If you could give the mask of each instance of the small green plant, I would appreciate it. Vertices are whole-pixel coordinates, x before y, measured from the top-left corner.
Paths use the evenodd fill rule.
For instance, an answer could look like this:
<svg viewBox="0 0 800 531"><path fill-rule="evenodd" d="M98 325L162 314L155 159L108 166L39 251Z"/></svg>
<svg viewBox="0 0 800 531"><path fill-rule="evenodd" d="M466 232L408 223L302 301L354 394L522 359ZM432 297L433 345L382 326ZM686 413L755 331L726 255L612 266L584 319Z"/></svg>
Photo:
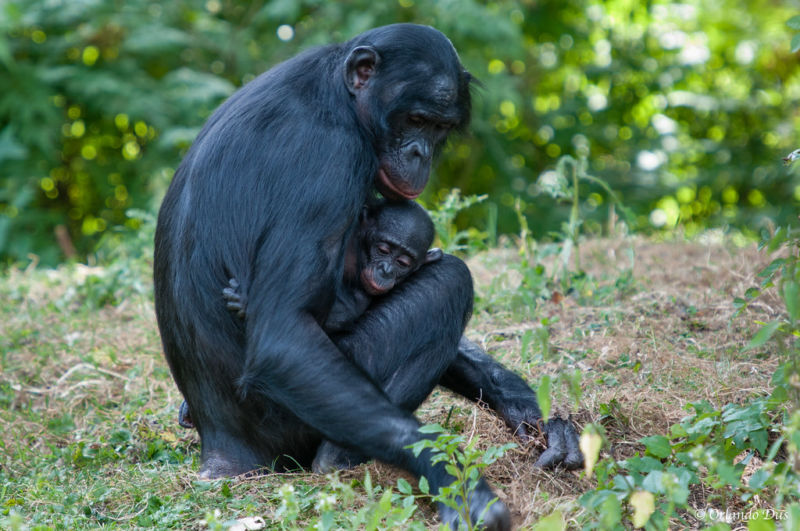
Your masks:
<svg viewBox="0 0 800 531"><path fill-rule="evenodd" d="M504 455L510 449L517 446L512 442L499 447L491 446L484 453L476 448L477 437L467 442L462 435L447 433L438 423L421 427L420 432L426 434L438 434L435 440L425 439L409 446L417 457L426 449L431 449L432 464L443 463L447 472L455 478L451 485L440 488L438 493L432 494L432 500L457 511L469 531L480 527L480 519L477 526L472 524L470 517L471 511L469 504L470 494L475 488L480 480L482 470ZM430 494L428 481L424 477L419 480L419 490L425 494Z"/></svg>
<svg viewBox="0 0 800 531"><path fill-rule="evenodd" d="M760 328L745 347L745 351L770 346L782 359L772 378L773 390L769 396L757 397L743 404L729 403L718 409L705 401L690 404L693 413L671 427L668 435L654 435L640 439L644 453L621 461L603 459L597 465L598 488L581 497L580 503L599 520L594 523L587 523L583 529L613 528L619 525L625 515L629 515L635 527L662 529L672 526L670 522L693 526L717 522L734 507L740 518L783 522L786 529L798 528L800 516L800 374L800 237L790 229L780 229L763 239L761 247L770 252L782 252L759 273L760 284L734 300L738 317L757 299L769 291L776 291L786 309L784 314L769 322L759 322ZM691 501L690 491L699 489L703 492L703 506ZM769 509L754 504L759 499L772 499ZM615 408L614 403L600 406L610 412ZM758 467L745 474L752 461ZM785 458L776 459L781 452L788 454Z"/></svg>
<svg viewBox="0 0 800 531"><path fill-rule="evenodd" d="M744 349L748 350L762 347L769 343L775 346L783 362L772 378L775 385L774 399L781 401L790 400L795 410L800 406L800 235L797 231L780 227L773 234L762 239L760 247L771 253L782 250L784 255L771 261L757 276L761 279L759 287L748 288L743 297L735 298L734 303L737 308L736 316L740 315L767 290L775 289L786 309L785 314L768 322L757 322L761 327Z"/></svg>
<svg viewBox="0 0 800 531"><path fill-rule="evenodd" d="M441 247L447 253L475 251L486 248L486 242L488 238L488 234L471 227L465 230L458 230L455 221L458 213L476 204L486 200L487 195L474 195L461 197L460 190L456 188L450 191L443 201L438 204L436 208L429 211L434 224ZM495 220L492 224L496 225L496 210L494 216Z"/></svg>
<svg viewBox="0 0 800 531"><path fill-rule="evenodd" d="M417 513L417 498L408 482L401 477L397 482L397 490L373 485L369 471L366 471L363 481L342 482L337 474L331 475L327 484L321 487L301 488L297 484L285 483L277 490L278 506L271 524L275 524L281 529L311 528L320 530L341 529L365 529L369 530L402 528L422 531L426 528L422 522L413 520ZM361 487L366 495L368 502L356 512L343 511L342 507L351 507L359 496L356 491L356 487Z"/></svg>
<svg viewBox="0 0 800 531"><path fill-rule="evenodd" d="M629 222L633 219L632 213L622 204L617 195L605 181L587 173L588 162L584 155L576 159L569 155L564 155L558 159L555 170L543 173L537 181L537 189L558 201L568 201L571 206L569 220L563 224L559 236L563 243L559 254L561 283L565 287L570 275L570 262L574 251L574 261L576 274L582 272L579 249L580 230L583 222L580 211L581 200L580 193L580 182L585 181L600 186L606 193L614 206L618 207Z"/></svg>

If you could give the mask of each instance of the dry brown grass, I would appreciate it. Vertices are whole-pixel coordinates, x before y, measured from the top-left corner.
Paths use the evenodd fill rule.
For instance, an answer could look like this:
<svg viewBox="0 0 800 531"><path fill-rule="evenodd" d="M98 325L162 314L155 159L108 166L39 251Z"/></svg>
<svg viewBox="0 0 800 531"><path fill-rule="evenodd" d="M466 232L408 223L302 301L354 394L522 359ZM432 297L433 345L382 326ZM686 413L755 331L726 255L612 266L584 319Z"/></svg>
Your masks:
<svg viewBox="0 0 800 531"><path fill-rule="evenodd" d="M595 421L605 426L614 458L623 458L643 449L638 440L643 436L667 433L669 426L686 416L685 405L705 399L717 407L766 391L775 363L772 358L740 352L755 330L754 320L768 320L777 313L778 303L765 297L740 318L734 319L733 297L758 284L755 275L769 259L753 247L735 248L719 241L661 243L638 238L590 241L581 246L582 264L593 277L613 279L631 265L626 250L632 247L635 257L633 273L637 284L634 294L606 301L603 305L578 305L571 296L541 304L534 321L520 321L512 315L476 314L466 334L530 381L567 370L581 370L583 395L579 406L572 405L565 390L556 386L554 401L560 414L570 414L579 425ZM196 435L178 428L174 421L180 399L164 363L150 299L138 298L120 306L87 313L86 318L76 321L67 292L81 272L54 274L11 271L5 283L23 291L12 295L0 327L4 356L1 382L14 392L6 413L0 415L0 441L6 449L24 447L33 452L47 445L63 445L80 440L98 423L123 424L136 434L161 438L177 448L197 445ZM487 476L513 514L515 526L526 528L558 507L572 520L582 511L576 499L594 484L579 472L543 471L532 466L541 447L520 445L488 469ZM490 412L437 390L419 411L424 422L445 423L470 438L479 437L481 448L506 443L511 438L503 423ZM469 261L480 293L517 258L515 251L497 250ZM552 357L535 364L519 356L523 331L539 326L541 318L548 317ZM367 467L375 483L391 486L402 473L383 464L371 463L344 474L343 479L362 478ZM75 428L55 435L51 423L68 415ZM116 418L116 407L136 399L138 413ZM26 462L11 462L3 465L11 474L25 475ZM166 477L164 483L182 491L191 488L187 481ZM612 404L613 414L601 418L600 404ZM424 512L430 523L436 521L431 507ZM303 481L326 481L308 474ZM68 300L61 308L53 303Z"/></svg>

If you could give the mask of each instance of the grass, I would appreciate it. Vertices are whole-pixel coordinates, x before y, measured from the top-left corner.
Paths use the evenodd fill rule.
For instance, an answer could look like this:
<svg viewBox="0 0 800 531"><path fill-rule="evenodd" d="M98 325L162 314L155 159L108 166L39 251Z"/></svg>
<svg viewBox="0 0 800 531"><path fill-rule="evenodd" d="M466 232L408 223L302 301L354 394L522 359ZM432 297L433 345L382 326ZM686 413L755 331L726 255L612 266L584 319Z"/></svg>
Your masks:
<svg viewBox="0 0 800 531"><path fill-rule="evenodd" d="M328 510L336 523L376 505L407 474L374 461L332 479L307 473L208 482L197 480L199 442L196 433L180 428L176 421L180 399L161 353L148 277L117 267L110 282L105 270L66 265L55 271L10 269L0 277L0 521L0 528L64 529L153 527L164 528L225 527L227 521L248 516L262 517L270 528L304 526ZM561 379L552 386L555 413L568 414L581 425L591 422L603 425L610 444L603 453L620 460L644 452L643 437L665 433L687 414L687 404L706 400L716 408L770 392L770 377L777 364L770 345L760 350L741 352L756 330L755 321L768 321L782 310L778 300L763 296L736 319L733 299L758 283L755 275L770 259L753 246L737 248L723 238L666 242L630 237L581 242L581 263L592 280L575 284L573 292L553 293L521 311L512 300L519 287L518 252L509 245L482 253L468 260L476 281L479 302L467 335L535 385L541 377L580 371L582 391L578 404ZM519 444L486 469L485 475L512 512L515 526L527 528L558 509L569 526L579 524L584 510L576 500L597 484L581 472L545 471L532 466L542 446L541 440L527 446ZM424 422L440 424L485 448L511 441L507 428L488 411L437 389L418 412ZM435 525L435 509L423 500L413 518L422 525ZM704 492L695 490L691 502L702 508ZM119 305L97 307L96 300L119 300ZM749 505L768 509L767 501L749 500ZM393 493L394 503L408 503L401 493ZM107 285L115 296L96 295ZM292 521L285 518L290 504L295 504Z"/></svg>

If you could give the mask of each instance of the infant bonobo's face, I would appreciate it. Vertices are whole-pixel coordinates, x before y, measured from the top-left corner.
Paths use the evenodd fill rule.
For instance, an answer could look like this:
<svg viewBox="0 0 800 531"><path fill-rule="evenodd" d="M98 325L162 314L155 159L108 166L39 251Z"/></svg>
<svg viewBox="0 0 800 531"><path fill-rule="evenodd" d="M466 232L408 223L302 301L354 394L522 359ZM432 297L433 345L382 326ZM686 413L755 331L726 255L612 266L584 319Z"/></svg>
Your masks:
<svg viewBox="0 0 800 531"><path fill-rule="evenodd" d="M423 208L417 204L410 202L386 203L365 212L361 237L360 278L362 287L371 297L385 294L425 264L439 259L442 255L441 249L429 249L434 237L434 228L430 218Z"/></svg>
<svg viewBox="0 0 800 531"><path fill-rule="evenodd" d="M426 249L419 252L392 241L381 240L375 242L370 245L367 259L361 272L361 281L363 289L371 296L378 296L388 292L417 269L420 264L420 255L424 256Z"/></svg>

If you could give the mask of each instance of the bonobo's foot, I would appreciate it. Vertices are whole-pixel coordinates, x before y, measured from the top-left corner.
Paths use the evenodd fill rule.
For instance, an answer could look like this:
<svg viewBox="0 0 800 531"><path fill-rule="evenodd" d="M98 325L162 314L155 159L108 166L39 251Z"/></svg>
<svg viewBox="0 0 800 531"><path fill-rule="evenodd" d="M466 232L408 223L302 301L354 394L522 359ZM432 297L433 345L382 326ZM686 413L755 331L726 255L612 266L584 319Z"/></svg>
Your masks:
<svg viewBox="0 0 800 531"><path fill-rule="evenodd" d="M544 431L547 437L547 441L548 447L539 457L535 465L545 468L550 468L562 464L568 469L576 469L582 467L584 463L583 456L579 448L579 443L578 436L573 426L569 421L559 418L553 418L544 425Z"/></svg>
<svg viewBox="0 0 800 531"><path fill-rule="evenodd" d="M195 427L192 420L187 402L183 401L179 408L178 419L178 423L181 427L189 429L194 429Z"/></svg>
<svg viewBox="0 0 800 531"><path fill-rule="evenodd" d="M315 457L312 463L312 472L320 474L325 474L333 472L337 470L346 470L354 467L367 461L367 458L357 452L345 449L329 441L325 440L320 444Z"/></svg>
<svg viewBox="0 0 800 531"><path fill-rule="evenodd" d="M510 514L505 504L498 499L483 479L481 479L474 491L469 496L470 517L473 527L482 519L481 528L492 531L506 531L511 529L511 519ZM439 504L439 513L442 523L453 530L457 530L465 526L458 512L447 506Z"/></svg>
<svg viewBox="0 0 800 531"><path fill-rule="evenodd" d="M205 458L198 474L199 478L205 480L234 476L247 472L249 470L243 470L240 466L219 455L212 455Z"/></svg>
<svg viewBox="0 0 800 531"><path fill-rule="evenodd" d="M239 291L240 283L234 278L230 278L228 287L223 289L223 297L226 301L226 306L228 310L234 312L239 319L244 319L246 315L246 298L244 294Z"/></svg>

